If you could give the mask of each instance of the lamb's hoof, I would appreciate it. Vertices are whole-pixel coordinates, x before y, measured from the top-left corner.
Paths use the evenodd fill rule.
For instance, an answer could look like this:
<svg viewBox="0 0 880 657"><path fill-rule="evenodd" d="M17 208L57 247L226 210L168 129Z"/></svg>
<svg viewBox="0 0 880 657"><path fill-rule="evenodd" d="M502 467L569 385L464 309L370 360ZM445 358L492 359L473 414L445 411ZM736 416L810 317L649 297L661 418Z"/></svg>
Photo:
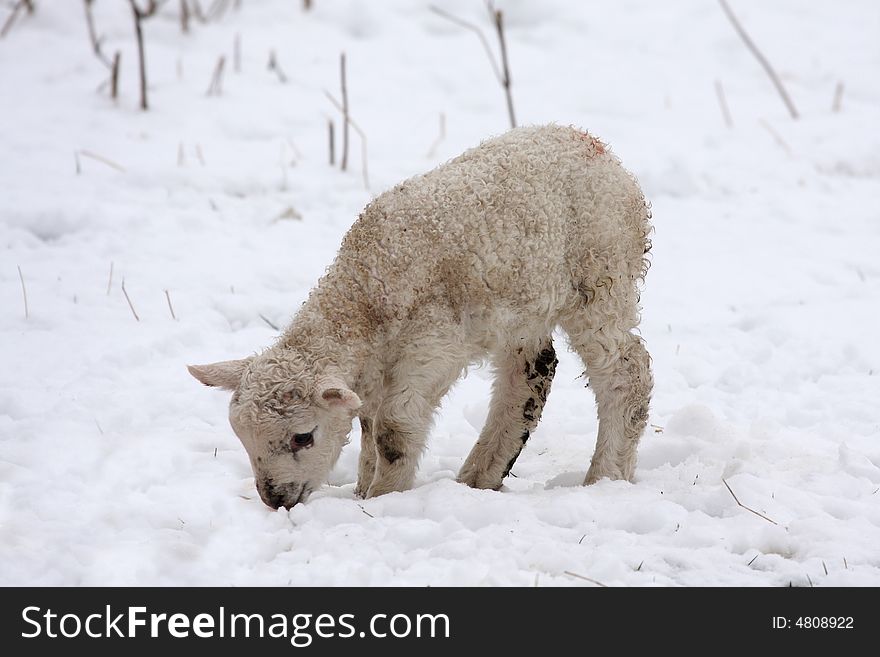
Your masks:
<svg viewBox="0 0 880 657"><path fill-rule="evenodd" d="M390 492L394 492L394 490L392 489L381 488L371 485L364 496L364 499L371 499Z"/></svg>
<svg viewBox="0 0 880 657"><path fill-rule="evenodd" d="M502 482L487 476L483 473L475 472L469 472L467 473L460 473L457 479L458 482L466 485L472 488L484 490L500 490Z"/></svg>
<svg viewBox="0 0 880 657"><path fill-rule="evenodd" d="M591 467L586 476L584 483L585 487L591 485L602 479L617 480L629 480L618 470L605 471L595 470Z"/></svg>

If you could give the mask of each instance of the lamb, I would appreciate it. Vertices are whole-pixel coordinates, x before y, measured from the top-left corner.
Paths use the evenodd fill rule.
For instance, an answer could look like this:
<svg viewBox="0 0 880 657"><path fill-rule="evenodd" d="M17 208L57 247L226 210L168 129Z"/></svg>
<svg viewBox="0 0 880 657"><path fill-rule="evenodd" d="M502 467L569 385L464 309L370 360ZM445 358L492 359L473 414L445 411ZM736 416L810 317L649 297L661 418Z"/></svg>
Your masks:
<svg viewBox="0 0 880 657"><path fill-rule="evenodd" d="M479 489L499 489L541 417L557 363L551 334L558 327L566 334L571 347L583 361L598 408L598 441L584 484L604 478L632 480L653 384L650 357L641 338L632 332L640 322L639 287L648 270L650 211L635 179L599 139L572 127L551 125L513 129L424 174L405 181L371 201L347 233L336 258L277 342L261 353L244 359L189 367L190 373L202 383L232 391L229 420L249 455L260 497L270 508L291 508L323 484L345 445L355 416L361 421L361 447L355 494L367 498L411 488L435 411L444 395L470 364L489 360L496 371L487 423L457 476L460 482Z"/></svg>

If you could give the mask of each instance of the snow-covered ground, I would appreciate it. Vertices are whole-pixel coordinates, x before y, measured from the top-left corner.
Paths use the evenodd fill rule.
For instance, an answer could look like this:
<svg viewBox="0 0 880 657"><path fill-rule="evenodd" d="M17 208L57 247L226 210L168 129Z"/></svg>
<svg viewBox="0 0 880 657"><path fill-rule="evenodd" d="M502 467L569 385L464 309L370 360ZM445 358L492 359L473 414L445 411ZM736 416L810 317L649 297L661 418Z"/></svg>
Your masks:
<svg viewBox="0 0 880 657"><path fill-rule="evenodd" d="M793 122L766 76L714 2L503 1L518 121L574 123L600 135L638 176L655 210L654 261L645 286L642 331L654 358L656 389L635 483L608 482L581 488L596 434L594 403L574 355L564 351L542 423L500 493L472 490L453 482L487 412L490 372L473 370L444 401L414 490L361 502L352 496L358 450L357 429L325 488L289 512L265 508L255 492L248 460L226 421L227 395L198 386L183 365L243 356L270 344L276 332L262 319L284 325L333 256L340 239L370 196L507 128L504 98L477 37L431 12L426 2L316 0L309 14L289 0L246 0L219 21L181 34L174 1L145 23L151 110L139 111L132 19L124 1L97 0L94 17L106 52L122 51L119 102L95 91L107 74L90 51L81 3L43 0L34 16L18 20L0 47L0 584L593 585L569 572L610 585L880 585L880 347L878 341L880 194L880 5L872 0L827 2L731 0L734 10L780 74L802 116ZM362 184L360 141L353 133L350 171L328 165L327 118L340 119L323 91L338 95L338 57L347 52L351 115L368 136L370 190ZM482 26L496 44L482 2L457 0L443 7ZM222 96L205 96L220 55L227 57ZM714 81L723 85L734 126L724 125ZM241 35L241 71L232 68L235 35ZM840 112L830 109L838 81L845 83ZM447 135L429 155L443 112ZM289 81L266 67L271 49ZM25 318L18 266L26 284L29 316ZM123 296L122 280L139 318L137 322Z"/></svg>

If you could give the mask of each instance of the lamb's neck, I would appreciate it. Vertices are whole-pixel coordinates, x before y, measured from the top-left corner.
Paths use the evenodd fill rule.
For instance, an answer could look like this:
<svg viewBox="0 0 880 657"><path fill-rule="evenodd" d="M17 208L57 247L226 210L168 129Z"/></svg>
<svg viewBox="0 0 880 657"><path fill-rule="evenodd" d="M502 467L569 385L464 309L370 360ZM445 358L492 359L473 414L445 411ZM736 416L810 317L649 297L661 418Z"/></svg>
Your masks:
<svg viewBox="0 0 880 657"><path fill-rule="evenodd" d="M276 346L295 350L318 370L333 371L343 377L349 385L353 385L368 362L377 352L374 342L377 338L368 328L368 322L361 316L357 307L341 295L331 295L319 288L315 289L296 315Z"/></svg>

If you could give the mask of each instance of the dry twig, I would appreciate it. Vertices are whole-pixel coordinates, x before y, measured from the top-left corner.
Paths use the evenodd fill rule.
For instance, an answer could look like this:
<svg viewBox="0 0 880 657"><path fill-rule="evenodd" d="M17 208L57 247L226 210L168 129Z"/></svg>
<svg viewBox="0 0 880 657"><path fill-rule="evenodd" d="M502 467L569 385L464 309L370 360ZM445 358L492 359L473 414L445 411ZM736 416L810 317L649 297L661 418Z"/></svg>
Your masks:
<svg viewBox="0 0 880 657"><path fill-rule="evenodd" d="M340 56L340 72L341 90L343 122L342 129L342 142L341 171L347 171L349 140L349 111L347 90L346 77L346 60L344 51Z"/></svg>
<svg viewBox="0 0 880 657"><path fill-rule="evenodd" d="M755 510L741 503L725 479L722 478L722 481L734 499L737 505L746 510L771 523L778 526L778 523L770 518Z"/></svg>
<svg viewBox="0 0 880 657"><path fill-rule="evenodd" d="M97 36L92 13L92 6L95 0L84 0L84 5L87 27L93 52L97 57L108 69L112 69L112 63L103 52L101 48L101 38Z"/></svg>
<svg viewBox="0 0 880 657"><path fill-rule="evenodd" d="M19 0L13 7L10 14L0 30L0 38L5 37L8 32L11 28L16 20L19 13L22 9L27 9L27 13L33 13L34 7L31 0Z"/></svg>
<svg viewBox="0 0 880 657"><path fill-rule="evenodd" d="M26 288L21 268L20 266L17 266L19 276L22 290L25 318L26 320L29 319L29 315L28 302Z"/></svg>
<svg viewBox="0 0 880 657"><path fill-rule="evenodd" d="M793 119L797 119L799 115L795 107L788 94L784 88L777 74L770 64L768 60L758 48L746 32L730 8L726 0L719 0L723 10L739 35L745 44L762 66L774 85Z"/></svg>
<svg viewBox="0 0 880 657"><path fill-rule="evenodd" d="M457 17L434 5L430 5L429 10L446 19L458 25L474 32L480 41L488 57L498 83L503 85L503 78L488 41L483 32L479 27L474 24Z"/></svg>
<svg viewBox="0 0 880 657"><path fill-rule="evenodd" d="M566 570L563 574L573 577L590 582L597 585L601 587L607 588L607 586L601 582L592 578L588 577Z"/></svg>
<svg viewBox="0 0 880 657"><path fill-rule="evenodd" d="M332 119L328 119L329 162L331 166L335 166L335 128L334 123Z"/></svg>
<svg viewBox="0 0 880 657"><path fill-rule="evenodd" d="M370 188L367 161L367 142L366 135L356 122L349 116L347 121L358 135L361 141L362 171L363 180L366 190ZM342 104L329 93L325 91L326 96L341 113L343 109Z"/></svg>
<svg viewBox="0 0 880 657"><path fill-rule="evenodd" d="M122 279L121 288L123 293L128 304L135 319L139 322L139 317L135 310L130 298L126 290L125 285L125 278Z"/></svg>
<svg viewBox="0 0 880 657"><path fill-rule="evenodd" d="M445 138L446 134L446 120L445 113L440 112L439 117L439 133L429 149L426 157L430 158L434 156L436 150Z"/></svg>
<svg viewBox="0 0 880 657"><path fill-rule="evenodd" d="M178 321L174 311L171 300L169 290L165 289L164 291L169 309L171 315L173 320Z"/></svg>
<svg viewBox="0 0 880 657"><path fill-rule="evenodd" d="M722 84L720 80L715 80L715 90L725 123L728 128L733 128L733 122L726 100Z"/></svg>
<svg viewBox="0 0 880 657"><path fill-rule="evenodd" d="M835 90L834 98L832 105L832 111L836 113L840 112L842 104L842 100L844 91L844 84L842 81L837 83Z"/></svg>
<svg viewBox="0 0 880 657"><path fill-rule="evenodd" d="M121 173L125 173L124 167L102 156L87 150L74 151L77 158L77 171L79 174L79 155L102 163L109 167L113 168Z"/></svg>
<svg viewBox="0 0 880 657"><path fill-rule="evenodd" d="M180 0L180 15L181 31L184 33L189 33L190 12L188 0Z"/></svg>
<svg viewBox="0 0 880 657"><path fill-rule="evenodd" d="M792 151L788 144L774 128L764 119L760 119L759 122L765 129L772 136L774 140L789 156L792 155Z"/></svg>
<svg viewBox="0 0 880 657"><path fill-rule="evenodd" d="M491 0L487 3L490 13L494 15L494 21L499 41L502 65L502 85L505 92L509 117L512 129L516 127L516 122L511 92L511 82L506 43L503 24L503 15L501 10L495 10Z"/></svg>
<svg viewBox="0 0 880 657"><path fill-rule="evenodd" d="M140 87L140 106L142 110L148 110L146 68L142 24L143 20L155 14L159 7L157 0L149 0L146 9L141 9L135 0L129 0L132 10L135 23L135 29L139 59Z"/></svg>
<svg viewBox="0 0 880 657"><path fill-rule="evenodd" d="M501 10L496 10L492 2L488 0L487 6L498 37L501 63L500 67L497 62L487 39L481 28L470 22L453 15L434 5L429 6L429 10L446 19L462 27L471 31L477 36L489 59L495 77L505 91L508 113L511 127L516 127L516 123L511 92L511 81L507 55L507 49L503 21L503 15Z"/></svg>
<svg viewBox="0 0 880 657"><path fill-rule="evenodd" d="M286 75L281 68L277 60L276 54L274 50L269 50L269 59L267 67L269 71L274 71L277 75L281 83L285 83L289 80Z"/></svg>
<svg viewBox="0 0 880 657"><path fill-rule="evenodd" d="M222 95L222 81L225 64L225 56L220 56L215 67L209 87L206 93L207 96L218 95L216 96Z"/></svg>
<svg viewBox="0 0 880 657"><path fill-rule="evenodd" d="M116 100L118 96L118 84L120 64L121 53L117 50L114 54L111 70L110 85L111 89L110 93L113 100Z"/></svg>

